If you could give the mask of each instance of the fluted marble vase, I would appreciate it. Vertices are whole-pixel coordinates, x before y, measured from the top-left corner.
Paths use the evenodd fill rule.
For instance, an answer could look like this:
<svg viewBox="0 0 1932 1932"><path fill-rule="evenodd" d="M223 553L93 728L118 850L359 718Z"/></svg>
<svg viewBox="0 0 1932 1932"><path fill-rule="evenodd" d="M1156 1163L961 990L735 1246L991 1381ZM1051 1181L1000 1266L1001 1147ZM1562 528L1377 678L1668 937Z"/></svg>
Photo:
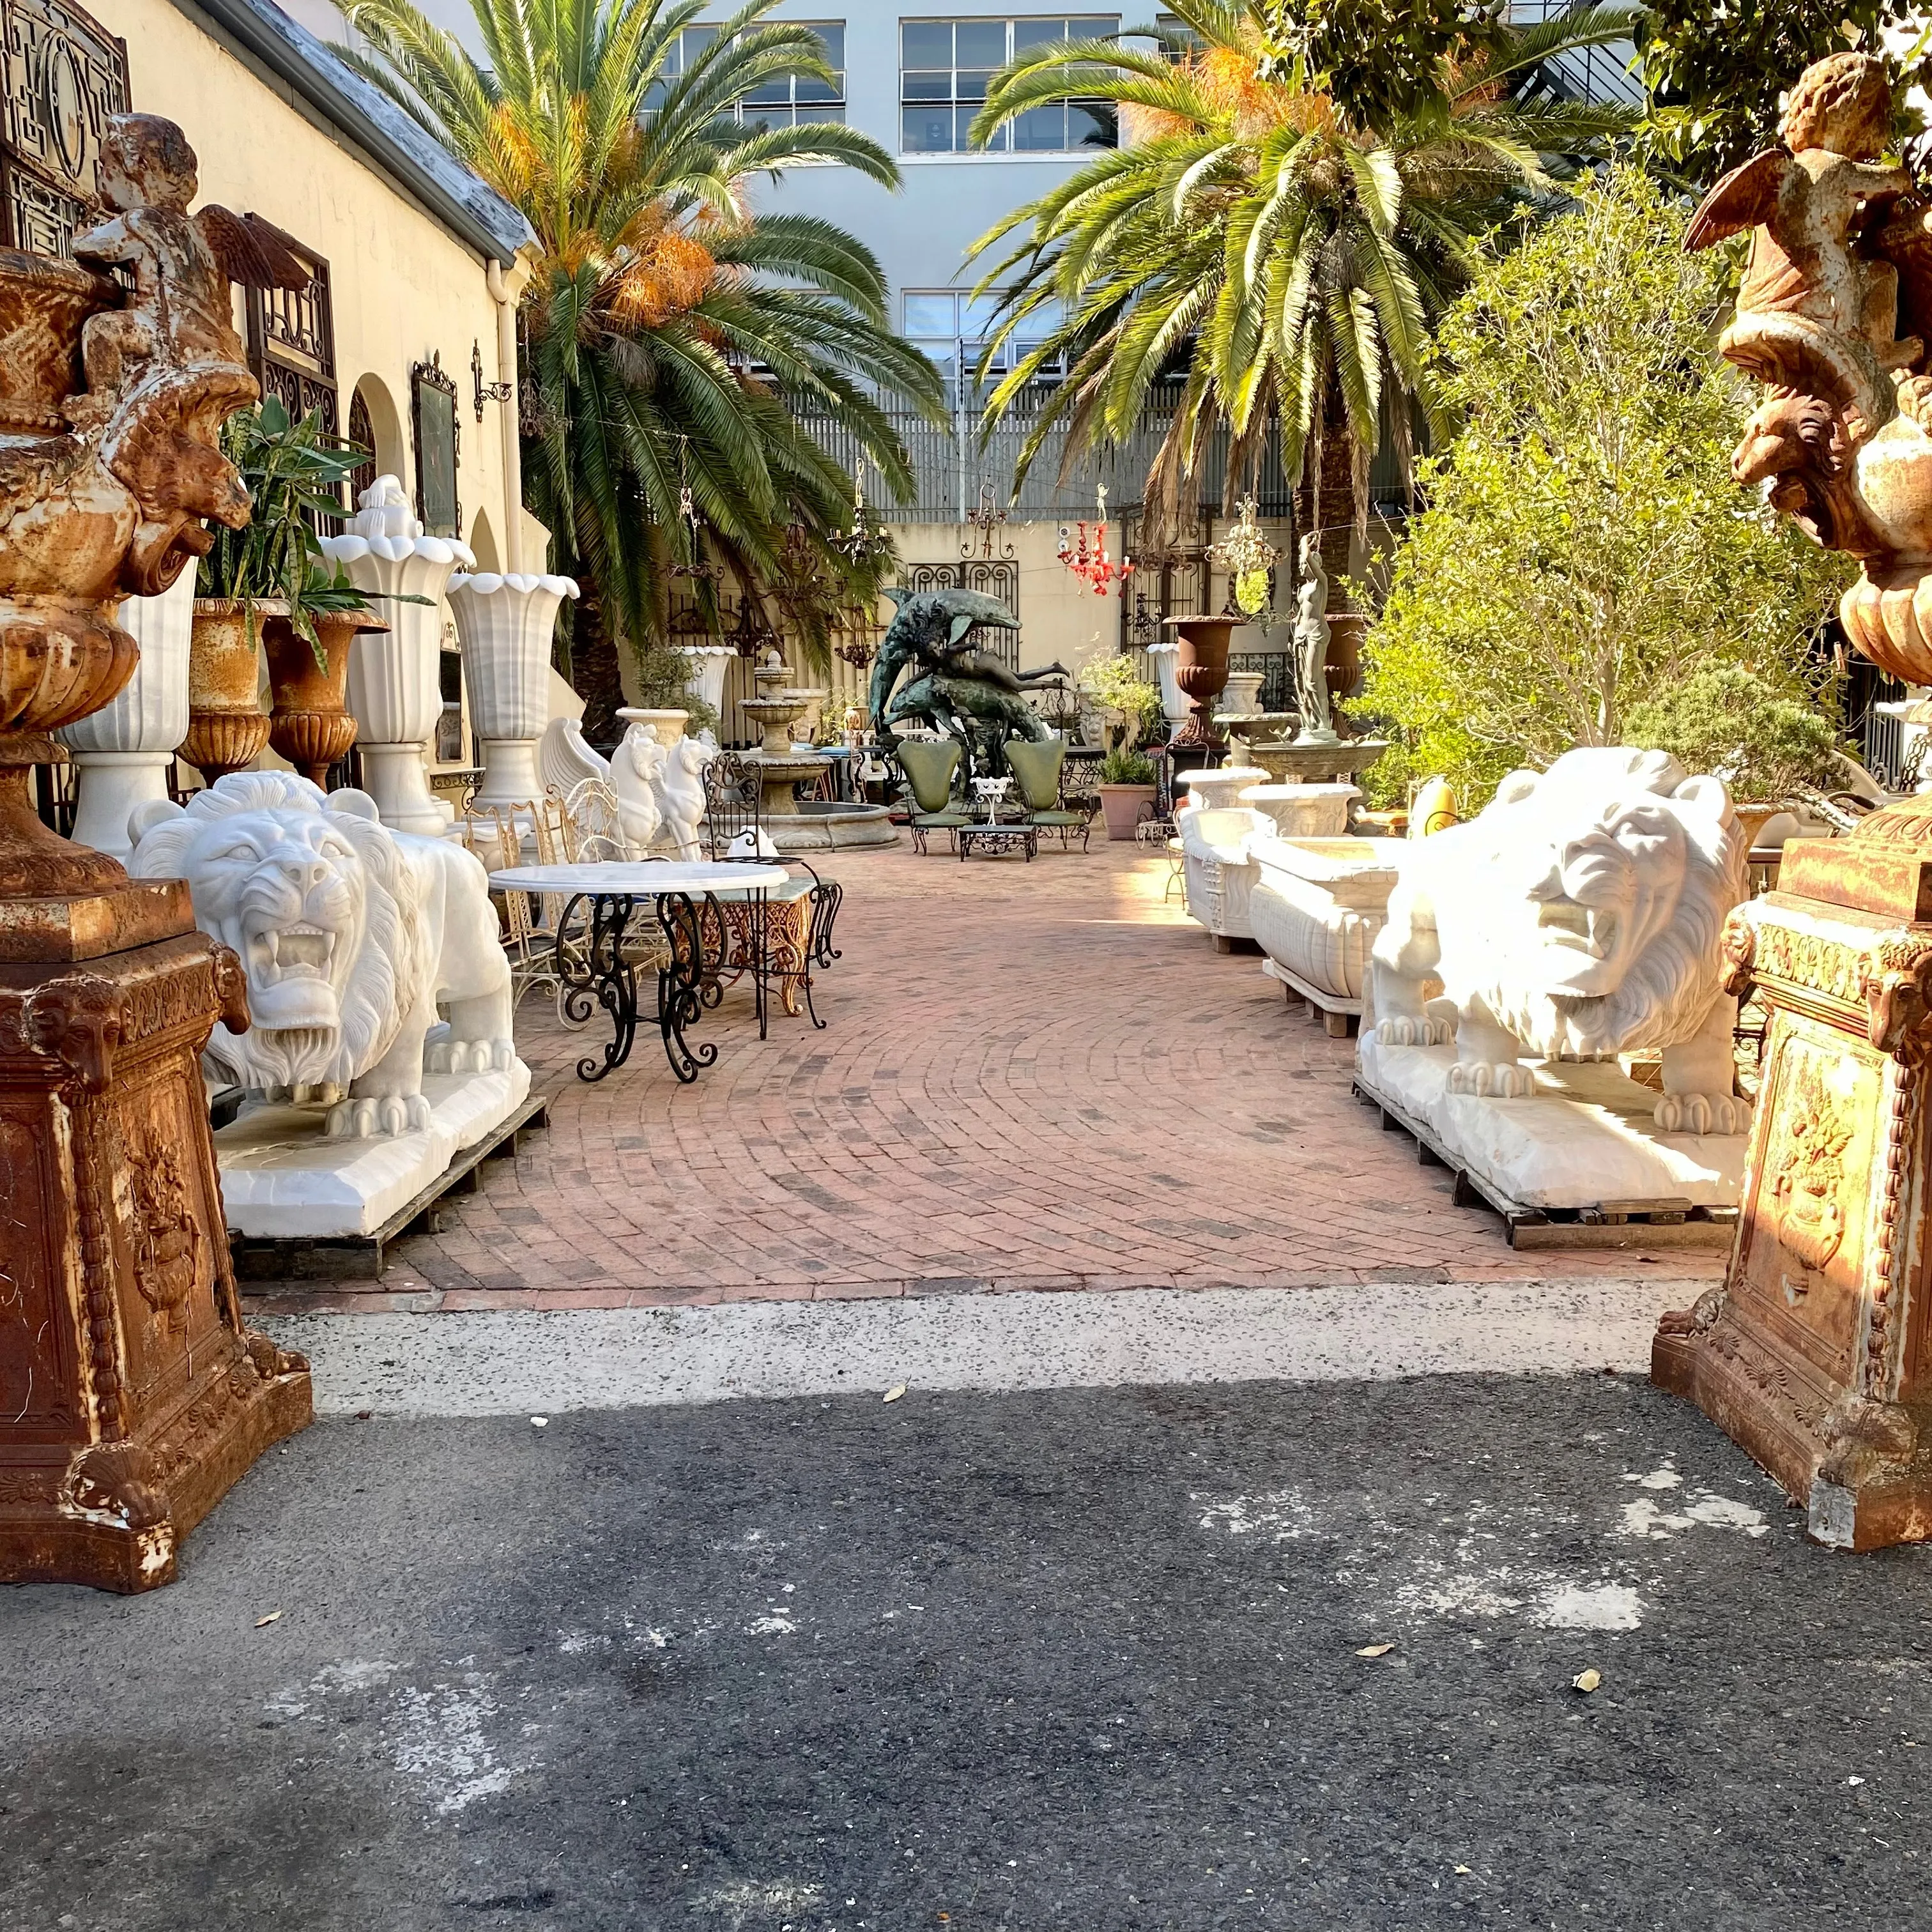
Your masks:
<svg viewBox="0 0 1932 1932"><path fill-rule="evenodd" d="M575 580L563 576L459 573L450 578L447 596L460 641L470 723L478 740L482 772L472 808L506 808L533 803L544 796L536 754L549 716L549 676L556 616L562 600L579 595Z"/></svg>
<svg viewBox="0 0 1932 1932"><path fill-rule="evenodd" d="M428 536L412 514L399 479L382 476L364 493L346 532L320 540L323 553L344 568L391 628L364 638L351 656L347 686L347 706L357 721L364 787L376 801L383 824L398 830L434 836L446 831L453 820L454 808L431 794L428 783L428 748L441 715L440 660L443 598L453 572L474 568L475 555L461 541ZM427 604L401 601L410 595L428 598Z"/></svg>
<svg viewBox="0 0 1932 1932"><path fill-rule="evenodd" d="M1179 688L1177 677L1179 645L1172 640L1162 640L1145 646L1145 652L1154 670L1160 690L1162 712L1172 734L1186 722L1190 713L1189 700Z"/></svg>
<svg viewBox="0 0 1932 1932"><path fill-rule="evenodd" d="M734 646L720 644L680 646L678 649L689 667L688 688L704 706L707 706L722 728L726 674L730 662L739 654Z"/></svg>
<svg viewBox="0 0 1932 1932"><path fill-rule="evenodd" d="M69 748L76 769L77 802L72 838L122 862L130 854L128 819L138 805L166 798L169 765L188 730L190 708L188 670L195 596L195 570L190 564L170 590L157 597L130 597L120 608L117 620L140 645L140 660L132 680L108 706L54 734Z"/></svg>

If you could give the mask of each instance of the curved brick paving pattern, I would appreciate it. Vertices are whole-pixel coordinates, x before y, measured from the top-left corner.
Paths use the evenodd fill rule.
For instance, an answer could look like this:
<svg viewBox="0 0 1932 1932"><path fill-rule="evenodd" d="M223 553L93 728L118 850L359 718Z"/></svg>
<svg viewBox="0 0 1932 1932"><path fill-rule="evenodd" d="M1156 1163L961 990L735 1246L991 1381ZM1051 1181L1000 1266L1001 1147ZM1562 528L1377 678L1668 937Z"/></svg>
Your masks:
<svg viewBox="0 0 1932 1932"><path fill-rule="evenodd" d="M819 981L824 1033L775 1014L768 1042L757 1040L748 989L735 989L698 1030L720 1045L718 1063L689 1089L673 1081L652 1034L641 1036L629 1066L595 1088L577 1081L574 1063L597 1033L568 1034L534 994L520 1012L519 1044L553 1102L549 1132L532 1136L517 1161L489 1163L483 1193L446 1204L443 1232L404 1243L378 1293L276 1297L276 1306L440 1307L604 1306L1028 1288L1253 1286L1634 1273L1660 1264L1676 1276L1720 1272L1711 1256L1513 1255L1493 1216L1450 1204L1448 1179L1348 1094L1352 1048L1288 1008L1252 956L1223 956L1162 892L1166 860L1100 844L1086 857L1046 849L1031 866L892 850L838 854L831 869L847 886L840 962Z"/></svg>

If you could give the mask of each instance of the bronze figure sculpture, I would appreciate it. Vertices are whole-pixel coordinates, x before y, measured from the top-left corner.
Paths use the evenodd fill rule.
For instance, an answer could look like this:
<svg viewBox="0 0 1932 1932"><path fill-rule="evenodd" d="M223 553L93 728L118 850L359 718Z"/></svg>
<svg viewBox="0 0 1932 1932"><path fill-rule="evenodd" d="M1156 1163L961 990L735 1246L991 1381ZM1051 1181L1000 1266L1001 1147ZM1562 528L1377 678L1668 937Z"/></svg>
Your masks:
<svg viewBox="0 0 1932 1932"><path fill-rule="evenodd" d="M232 216L189 218L195 157L172 123L136 114L108 123L100 174L110 218L76 242L81 265L0 250L0 1581L57 1579L136 1591L170 1580L180 1540L268 1444L305 1424L311 1411L307 1365L244 1325L230 1259L199 1055L218 1018L236 1032L248 1024L240 962L196 930L184 882L131 878L115 860L60 838L40 824L28 796L31 767L63 756L50 734L108 703L134 674L137 647L114 620L122 597L162 591L211 544L205 518L236 527L248 520L249 496L218 445L222 422L259 394L228 316ZM290 273L259 236L244 272L257 278ZM132 296L85 262L130 268Z"/></svg>
<svg viewBox="0 0 1932 1932"><path fill-rule="evenodd" d="M886 592L897 608L872 665L868 697L871 716L881 746L890 752L899 741L897 724L914 719L962 743L968 776L996 776L1005 768L1001 746L1010 736L1038 742L1048 736L1047 728L1025 697L1026 692L1066 676L1060 664L1018 674L968 642L970 631L980 626L1018 631L1019 623L1004 604L981 592L950 588L914 595L895 588Z"/></svg>

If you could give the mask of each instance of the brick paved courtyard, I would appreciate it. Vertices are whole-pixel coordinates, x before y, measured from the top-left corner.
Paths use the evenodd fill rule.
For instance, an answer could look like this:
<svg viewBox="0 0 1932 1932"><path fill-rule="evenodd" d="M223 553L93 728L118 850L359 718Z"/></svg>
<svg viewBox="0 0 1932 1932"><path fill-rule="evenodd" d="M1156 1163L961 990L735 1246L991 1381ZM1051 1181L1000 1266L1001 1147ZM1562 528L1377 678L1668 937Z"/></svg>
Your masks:
<svg viewBox="0 0 1932 1932"><path fill-rule="evenodd" d="M1245 955L1224 956L1163 892L1166 859L1098 842L1086 856L1046 850L1033 865L889 850L840 854L829 869L848 889L838 934L844 957L818 982L825 1032L775 1014L770 1040L758 1041L748 988L734 989L695 1034L718 1043L719 1060L692 1088L676 1084L650 1032L624 1069L596 1087L578 1081L574 1063L602 1034L566 1031L536 994L519 1012L519 1045L552 1103L549 1132L531 1136L517 1160L489 1162L483 1192L446 1204L442 1232L405 1242L376 1292L276 1295L278 1307L594 1306L1072 1288L1301 1285L1636 1273L1660 1265L1677 1277L1720 1272L1716 1256L1512 1253L1495 1216L1450 1204L1448 1179L1349 1095L1352 1042L1327 1038Z"/></svg>

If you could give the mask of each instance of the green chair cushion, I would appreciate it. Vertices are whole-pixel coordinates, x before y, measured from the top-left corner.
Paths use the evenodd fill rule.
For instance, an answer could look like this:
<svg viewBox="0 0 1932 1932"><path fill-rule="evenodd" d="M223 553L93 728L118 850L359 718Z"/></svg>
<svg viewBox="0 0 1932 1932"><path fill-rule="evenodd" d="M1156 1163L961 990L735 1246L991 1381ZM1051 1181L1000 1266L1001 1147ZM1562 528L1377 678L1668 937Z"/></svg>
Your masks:
<svg viewBox="0 0 1932 1932"><path fill-rule="evenodd" d="M1005 758L1027 806L1034 812L1058 806L1061 772L1066 751L1066 741L1059 738L1035 742L1017 739L1009 741L1004 748Z"/></svg>
<svg viewBox="0 0 1932 1932"><path fill-rule="evenodd" d="M952 779L960 763L961 748L957 742L907 740L898 744L895 755L911 788L915 803L923 813L943 813L951 800Z"/></svg>
<svg viewBox="0 0 1932 1932"><path fill-rule="evenodd" d="M1085 813L1056 810L1033 812L1028 814L1028 822L1036 826L1081 826L1090 823L1089 815Z"/></svg>

